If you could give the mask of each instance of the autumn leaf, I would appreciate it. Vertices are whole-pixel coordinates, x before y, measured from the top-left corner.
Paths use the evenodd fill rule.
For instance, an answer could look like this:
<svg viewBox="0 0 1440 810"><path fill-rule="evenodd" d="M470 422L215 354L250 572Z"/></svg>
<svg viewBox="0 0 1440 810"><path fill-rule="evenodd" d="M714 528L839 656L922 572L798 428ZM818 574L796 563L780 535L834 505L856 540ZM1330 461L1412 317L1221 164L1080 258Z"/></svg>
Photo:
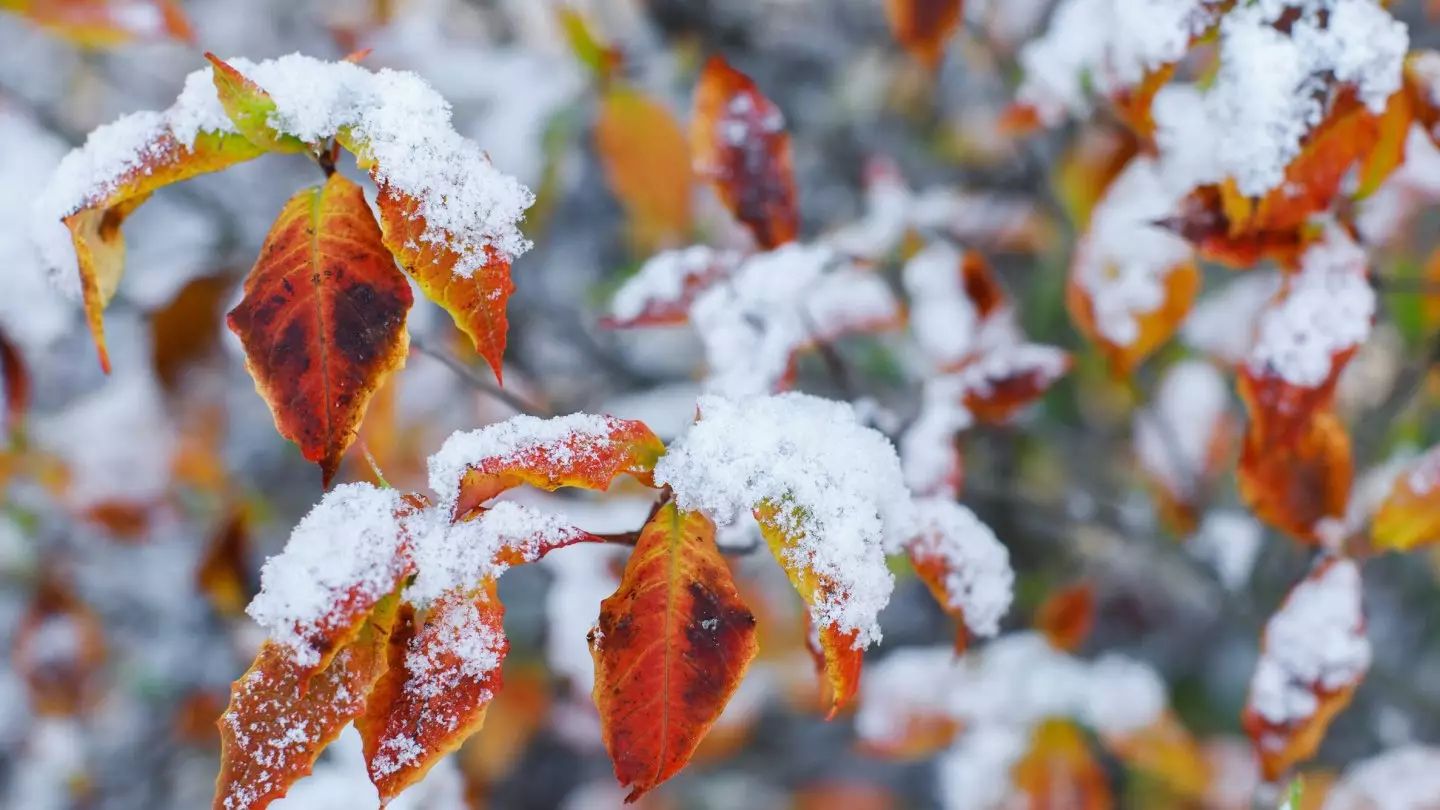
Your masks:
<svg viewBox="0 0 1440 810"><path fill-rule="evenodd" d="M387 647L399 600L392 595L378 603L355 639L337 653L326 669L311 676L307 668L296 664L291 649L267 640L249 671L232 686L230 704L219 720L222 743L220 772L213 810L261 810L285 794L293 783L310 772L321 751L338 736L342 729L366 710L366 697L387 667Z"/></svg>
<svg viewBox="0 0 1440 810"><path fill-rule="evenodd" d="M1440 445L1429 450L1412 465L1397 476L1389 493L1372 518L1371 529L1371 545L1378 550L1410 551L1440 541Z"/></svg>
<svg viewBox="0 0 1440 810"><path fill-rule="evenodd" d="M97 695L98 677L107 656L104 629L99 616L75 594L71 587L46 570L42 575L30 604L19 620L11 642L10 659L16 673L26 682L32 712L41 716L70 716L83 714Z"/></svg>
<svg viewBox="0 0 1440 810"><path fill-rule="evenodd" d="M568 486L603 491L621 474L630 474L649 486L651 471L665 448L659 439L643 422L580 414L548 420L523 415L473 432L452 436L430 462L430 486L448 502L454 502L454 517L462 518L503 491L526 483L549 491Z"/></svg>
<svg viewBox="0 0 1440 810"><path fill-rule="evenodd" d="M641 326L680 325L688 321L692 304L701 293L733 274L742 263L744 256L737 251L712 249L701 244L683 249L662 251L648 259L612 300L612 314L600 320L601 328L625 328ZM659 279L670 280L664 285L647 283Z"/></svg>
<svg viewBox="0 0 1440 810"><path fill-rule="evenodd" d="M1244 231L1243 226L1234 225L1226 212L1224 199L1231 197L1218 184L1199 187L1180 202L1174 215L1155 223L1193 244L1200 257L1237 269L1248 269L1268 258L1285 267L1294 267L1304 242L1302 231L1292 229Z"/></svg>
<svg viewBox="0 0 1440 810"><path fill-rule="evenodd" d="M1105 746L1130 767L1156 777L1179 796L1198 801L1204 797L1214 776L1201 748L1174 711L1167 709L1157 720L1139 729L1122 734L1105 734L1102 738Z"/></svg>
<svg viewBox="0 0 1440 810"><path fill-rule="evenodd" d="M125 245L121 227L126 218L157 189L201 174L218 171L260 155L263 151L241 136L233 134L200 132L188 146L177 139L169 127L162 127L137 151L133 164L62 219L70 231L77 256L84 304L87 320L98 350L102 369L109 374L110 364L104 333L103 312L116 292L123 272Z"/></svg>
<svg viewBox="0 0 1440 810"><path fill-rule="evenodd" d="M561 28L570 47L577 59L597 76L602 84L608 81L616 70L622 66L623 58L620 52L611 46L603 42L592 32L583 15L573 7L565 6L558 10L557 15Z"/></svg>
<svg viewBox="0 0 1440 810"><path fill-rule="evenodd" d="M1087 582L1081 582L1051 592L1038 608L1035 620L1036 627L1053 646L1060 650L1071 652L1077 651L1089 635L1095 623L1096 611L1094 588Z"/></svg>
<svg viewBox="0 0 1440 810"><path fill-rule="evenodd" d="M269 123L277 107L270 95L257 84L208 51L204 56L213 66L212 76L220 103L240 134L256 146L270 152L289 153L304 151L308 145L295 136L278 132Z"/></svg>
<svg viewBox="0 0 1440 810"><path fill-rule="evenodd" d="M1012 772L1015 784L1028 800L1018 806L1033 810L1106 810L1113 806L1108 779L1079 728L1069 721L1058 719L1047 719L1032 730L1029 750L1014 767Z"/></svg>
<svg viewBox="0 0 1440 810"><path fill-rule="evenodd" d="M488 705L501 687L501 666L510 646L502 627L504 609L497 596L494 579L488 579L473 591L451 591L420 613L407 604L402 607L389 643L389 667L376 685L356 726L362 736L369 775L384 804L424 777L431 767L482 726Z"/></svg>
<svg viewBox="0 0 1440 810"><path fill-rule="evenodd" d="M700 512L682 512L668 502L647 523L629 560L619 589L602 603L599 620L589 639L595 666L594 700L600 713L603 738L615 764L615 774L622 787L631 789L626 801L631 803L682 769L735 692L757 652L755 617L741 600L714 539L715 525Z"/></svg>
<svg viewBox="0 0 1440 810"><path fill-rule="evenodd" d="M3 330L0 330L0 380L3 380L5 421L4 425L12 446L18 445L22 439L26 414L29 408L31 391L31 377L28 367L18 347Z"/></svg>
<svg viewBox="0 0 1440 810"><path fill-rule="evenodd" d="M1198 295L1201 284L1201 274L1195 261L1184 261L1163 274L1163 297L1158 306L1147 312L1133 312L1137 327L1133 340L1122 342L1110 339L1098 327L1094 302L1076 273L1082 258L1072 263L1072 271L1067 282L1065 297L1067 308L1078 330L1097 347L1106 359L1112 374L1118 378L1126 377L1147 357L1169 340L1180 327Z"/></svg>
<svg viewBox="0 0 1440 810"><path fill-rule="evenodd" d="M1369 151L1363 153L1359 173L1359 184L1354 194L1355 199L1360 200L1372 195L1405 160L1407 140L1414 114L1410 93L1403 89L1390 96L1384 111L1376 123L1377 133L1374 145Z"/></svg>
<svg viewBox="0 0 1440 810"><path fill-rule="evenodd" d="M106 49L135 40L171 39L188 42L193 41L193 32L178 0L8 0L0 5L0 10L10 10L28 18L41 27L82 47Z"/></svg>
<svg viewBox="0 0 1440 810"><path fill-rule="evenodd" d="M168 304L150 315L151 352L156 373L166 390L174 391L184 372L191 366L207 357L219 345L220 325L224 305L233 285L232 280L223 274L198 277L185 285Z"/></svg>
<svg viewBox="0 0 1440 810"><path fill-rule="evenodd" d="M962 21L963 0L886 0L885 9L891 28L898 42L929 70L937 70L943 59L945 46Z"/></svg>
<svg viewBox="0 0 1440 810"><path fill-rule="evenodd" d="M1114 126L1104 127L1092 126L1082 130L1060 158L1054 170L1052 182L1059 200L1077 231L1083 232L1089 227L1090 215L1109 187L1139 151L1140 141L1127 130Z"/></svg>
<svg viewBox="0 0 1440 810"><path fill-rule="evenodd" d="M271 410L280 434L298 445L306 459L320 464L327 489L356 434L371 396L388 375L404 366L408 345L405 317L413 302L411 290L385 248L361 188L337 173L322 186L303 190L290 199L276 221L246 282L244 298L226 320L245 347L247 367Z"/></svg>
<svg viewBox="0 0 1440 810"><path fill-rule="evenodd" d="M1110 102L1117 116L1144 146L1148 152L1153 152L1156 124L1152 110L1155 95L1172 80L1175 74L1177 65L1172 62L1147 71L1138 84L1120 89L1111 95Z"/></svg>
<svg viewBox="0 0 1440 810"><path fill-rule="evenodd" d="M602 97L595 131L596 147L610 187L628 213L634 242L639 250L650 253L684 239L690 230L691 218L692 176L689 145L685 134L669 108L629 87L616 85L609 88Z"/></svg>
<svg viewBox="0 0 1440 810"><path fill-rule="evenodd" d="M989 424L1004 424L1022 409L1032 404L1073 367L1073 356L1053 346L1027 343L1020 343L993 349L958 369L956 374L965 381L964 407L970 411L978 421Z"/></svg>
<svg viewBox="0 0 1440 810"><path fill-rule="evenodd" d="M1283 443L1269 442L1252 426L1246 435L1237 473L1237 484L1242 499L1261 520L1303 542L1319 543L1319 525L1324 518L1338 518L1344 515L1353 479L1350 439L1338 417L1332 411L1324 410L1313 415L1302 433Z"/></svg>
<svg viewBox="0 0 1440 810"><path fill-rule="evenodd" d="M208 599L212 607L222 616L235 617L241 616L254 593L247 575L248 566L247 553L250 543L250 517L248 508L242 504L229 507L220 524L207 543L207 547L196 571L196 584Z"/></svg>
<svg viewBox="0 0 1440 810"><path fill-rule="evenodd" d="M750 230L758 246L768 251L798 238L799 214L793 175L791 145L783 114L747 76L734 69L718 54L706 63L695 91L695 106L690 133L695 173L708 180L731 213Z"/></svg>

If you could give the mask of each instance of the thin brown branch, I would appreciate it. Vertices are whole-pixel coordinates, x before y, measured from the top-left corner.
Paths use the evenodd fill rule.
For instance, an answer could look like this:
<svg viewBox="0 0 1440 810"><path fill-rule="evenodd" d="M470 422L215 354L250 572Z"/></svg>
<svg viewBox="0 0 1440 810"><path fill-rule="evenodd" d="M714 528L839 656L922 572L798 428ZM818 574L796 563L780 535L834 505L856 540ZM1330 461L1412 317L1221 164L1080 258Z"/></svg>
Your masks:
<svg viewBox="0 0 1440 810"><path fill-rule="evenodd" d="M470 387L500 401L518 412L534 416L546 417L551 415L546 409L484 378L476 371L451 354L429 343L427 339L412 334L410 340L412 348L419 352L439 361L456 374Z"/></svg>

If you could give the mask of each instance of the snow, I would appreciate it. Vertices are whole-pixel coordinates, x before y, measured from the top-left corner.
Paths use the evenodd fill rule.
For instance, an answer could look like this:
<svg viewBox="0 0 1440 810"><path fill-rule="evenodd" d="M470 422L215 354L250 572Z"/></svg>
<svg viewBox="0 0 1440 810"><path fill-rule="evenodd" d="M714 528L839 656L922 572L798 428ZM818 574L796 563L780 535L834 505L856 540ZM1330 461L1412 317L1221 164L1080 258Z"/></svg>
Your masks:
<svg viewBox="0 0 1440 810"><path fill-rule="evenodd" d="M1248 513L1240 510L1213 510L1205 514L1197 531L1187 542L1188 551L1208 563L1214 568L1218 581L1229 591L1238 591L1248 583L1263 540L1263 526Z"/></svg>
<svg viewBox="0 0 1440 810"><path fill-rule="evenodd" d="M73 309L48 283L34 243L29 232L31 198L27 193L0 194L0 266L6 269L0 276L0 328L20 346L32 352L44 349L70 330L74 322ZM41 188L66 151L61 140L0 100L0 142L7 145L0 153L0 188L16 190ZM58 228L64 238L64 227L58 223L50 223L51 229Z"/></svg>
<svg viewBox="0 0 1440 810"><path fill-rule="evenodd" d="M662 251L645 261L637 272L624 283L611 299L610 314L619 323L628 323L641 318L649 312L662 311L679 311L682 315L699 290L730 275L740 263L741 255L738 251L723 250L697 245L682 249Z"/></svg>
<svg viewBox="0 0 1440 810"><path fill-rule="evenodd" d="M1201 360L1183 360L1167 368L1156 386L1152 406L1136 414L1134 429L1134 446L1138 462L1142 470L1178 498L1187 499L1193 496L1208 470L1211 451L1218 433L1223 428L1229 401L1229 388L1223 376L1209 363Z"/></svg>
<svg viewBox="0 0 1440 810"><path fill-rule="evenodd" d="M903 283L911 303L909 313L911 330L917 344L935 364L942 366L960 363L971 353L974 338L979 328L980 314L966 292L962 270L963 252L945 242L936 240L914 255L904 266Z"/></svg>
<svg viewBox="0 0 1440 810"><path fill-rule="evenodd" d="M1297 585L1267 624L1264 636L1264 649L1252 680L1248 707L1275 726L1303 721L1317 710L1319 699L1315 693L1331 693L1359 680L1369 668L1372 650L1364 631L1359 567L1353 560L1337 559L1321 563L1324 567Z"/></svg>
<svg viewBox="0 0 1440 810"><path fill-rule="evenodd" d="M256 63L238 57L228 63L269 93L276 106L267 122L274 129L313 144L343 133L376 163L372 172L377 184L416 200L425 227L410 249L445 248L456 254L455 274L467 278L487 263L489 250L512 259L531 247L516 225L535 198L519 181L496 170L480 148L452 129L450 105L416 74L389 70L372 72L348 62L327 62L296 54ZM92 132L85 145L67 155L36 202L35 217L45 228L40 247L58 285L72 294L79 292L72 244L58 239L53 224L74 212L98 204L115 191L126 176L162 155L172 141L189 151L200 133L236 133L213 88L213 67L190 73L175 104L166 111L133 113Z"/></svg>
<svg viewBox="0 0 1440 810"><path fill-rule="evenodd" d="M1021 376L1032 375L1038 382L1037 387L1042 391L1064 374L1069 365L1069 354L1055 346L1029 343L1011 343L995 347L962 367L953 375L967 394L982 399L988 399L994 395L994 386L1000 382Z"/></svg>
<svg viewBox="0 0 1440 810"><path fill-rule="evenodd" d="M1289 277L1281 298L1273 303L1261 314L1256 331L1256 341L1247 361L1250 372L1257 376L1274 375L1296 387L1315 388L1331 377L1335 355L1360 345L1369 335L1376 307L1375 295L1367 280L1367 258L1364 251L1336 225L1328 225L1323 239L1310 246L1302 256L1300 272Z"/></svg>
<svg viewBox="0 0 1440 810"><path fill-rule="evenodd" d="M1411 469L1406 480L1411 491L1419 496L1426 496L1434 494L1436 490L1440 490L1440 444L1428 450L1414 465Z"/></svg>
<svg viewBox="0 0 1440 810"><path fill-rule="evenodd" d="M435 610L410 644L406 656L407 679L405 689L429 700L461 687L466 683L485 679L499 667L506 648L506 640L501 627L488 621L473 599L460 597L446 602L444 608Z"/></svg>
<svg viewBox="0 0 1440 810"><path fill-rule="evenodd" d="M909 226L912 194L897 166L891 161L881 158L872 158L866 167L865 210L862 218L839 228L822 237L821 241L843 255L868 261L879 261L891 253L901 242Z"/></svg>
<svg viewBox="0 0 1440 810"><path fill-rule="evenodd" d="M923 498L915 501L919 532L909 546L916 558L941 559L946 573L944 584L948 607L961 609L967 629L975 636L988 637L998 633L1000 621L1009 610L1013 597L1014 573L1010 565L1008 551L991 530L966 507L946 498Z"/></svg>
<svg viewBox="0 0 1440 810"><path fill-rule="evenodd" d="M1348 766L1326 796L1324 810L1426 810L1440 794L1440 748L1416 744L1390 750Z"/></svg>
<svg viewBox="0 0 1440 810"><path fill-rule="evenodd" d="M472 431L453 433L427 462L430 488L438 495L442 511L453 512L464 477L469 468L484 463L543 468L561 465L574 466L599 457L609 444L611 433L618 428L618 421L609 417L577 413L546 419L521 414Z"/></svg>
<svg viewBox="0 0 1440 810"><path fill-rule="evenodd" d="M673 489L679 508L703 511L718 524L728 524L738 514L767 504L776 508L777 529L794 544L783 553L782 564L811 569L820 581L832 584L817 595L811 609L816 626L857 632L858 647L879 639L878 614L888 601L894 583L883 549L897 546L915 534L915 516L910 494L905 488L895 449L883 435L860 425L849 405L797 393L732 400L708 394L699 400L700 421L657 463L654 480Z"/></svg>
<svg viewBox="0 0 1440 810"><path fill-rule="evenodd" d="M1011 775L1013 767L1023 758L1031 743L1027 732L1003 726L987 725L965 731L956 744L938 757L939 781L938 789L943 810L994 810L1018 801L1018 793L1013 784Z"/></svg>
<svg viewBox="0 0 1440 810"><path fill-rule="evenodd" d="M1189 346L1231 366L1241 364L1249 354L1255 339L1255 327L1267 305L1281 290L1283 277L1276 271L1254 270L1229 280L1220 290L1202 298L1192 309L1181 329L1182 340Z"/></svg>
<svg viewBox="0 0 1440 810"><path fill-rule="evenodd" d="M957 496L961 461L954 443L956 434L970 427L974 421L973 415L963 404L965 383L955 376L942 376L926 380L923 385L921 410L917 418L900 437L899 447L905 483L915 494L920 496L939 495Z"/></svg>
<svg viewBox="0 0 1440 810"><path fill-rule="evenodd" d="M292 660L300 666L314 666L322 656L312 645L314 639L332 636L341 629L334 622L348 622L351 617L335 609L348 603L375 602L393 590L409 564L402 552L407 534L397 511L403 506L400 493L359 482L336 486L297 524L282 553L265 561L261 575L261 589L246 610L259 625L267 629L271 640L290 649Z"/></svg>
<svg viewBox="0 0 1440 810"><path fill-rule="evenodd" d="M867 669L861 681L855 721L857 735L862 739L875 744L897 743L902 741L910 720L916 718L947 716L957 659L953 649L945 647L903 647L895 650Z"/></svg>
<svg viewBox="0 0 1440 810"><path fill-rule="evenodd" d="M295 783L285 797L270 804L271 810L349 810L353 808L376 806L379 800L378 793L368 777L361 738L353 726L347 726L329 747L311 774ZM445 757L435 764L420 782L408 788L386 806L390 810L464 810L467 806L463 776L452 757Z"/></svg>

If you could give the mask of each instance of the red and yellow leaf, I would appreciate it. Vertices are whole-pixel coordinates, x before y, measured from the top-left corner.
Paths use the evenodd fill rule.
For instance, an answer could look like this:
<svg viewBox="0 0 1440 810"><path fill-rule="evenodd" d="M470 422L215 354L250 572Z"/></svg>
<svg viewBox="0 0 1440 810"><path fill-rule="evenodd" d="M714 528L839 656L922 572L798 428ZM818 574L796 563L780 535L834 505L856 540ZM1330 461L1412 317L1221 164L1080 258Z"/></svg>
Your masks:
<svg viewBox="0 0 1440 810"><path fill-rule="evenodd" d="M29 407L31 391L31 376L27 365L19 349L4 331L0 329L0 380L3 380L4 402L4 429L11 439L13 445L23 433L25 417Z"/></svg>
<svg viewBox="0 0 1440 810"><path fill-rule="evenodd" d="M1055 648L1070 652L1077 651L1089 635L1095 623L1096 607L1093 587L1087 582L1082 582L1051 592L1038 608L1035 620L1036 627Z"/></svg>
<svg viewBox="0 0 1440 810"><path fill-rule="evenodd" d="M8 0L0 5L0 10L13 10L54 34L83 47L102 49L109 48L132 41L169 39L193 42L193 32L178 0Z"/></svg>
<svg viewBox="0 0 1440 810"><path fill-rule="evenodd" d="M233 285L233 280L223 274L197 278L185 285L170 303L150 315L151 348L156 374L167 390L174 391L186 370L209 356L219 344L221 316Z"/></svg>
<svg viewBox="0 0 1440 810"><path fill-rule="evenodd" d="M1111 185L1139 151L1140 141L1128 130L1113 126L1106 127L1092 126L1082 130L1060 158L1054 171L1052 182L1059 200L1077 231L1084 232L1088 227L1093 209Z"/></svg>
<svg viewBox="0 0 1440 810"><path fill-rule="evenodd" d="M610 187L628 213L634 245L646 254L674 245L688 236L691 223L692 175L689 145L686 134L671 111L662 104L628 87L613 86L602 97L595 131L596 147Z"/></svg>
<svg viewBox="0 0 1440 810"><path fill-rule="evenodd" d="M1247 432L1237 474L1240 495L1256 516L1273 527L1305 543L1318 543L1317 524L1324 518L1337 518L1344 515L1353 479L1350 439L1338 417L1332 411L1324 410L1313 415L1303 433L1284 443L1264 441L1264 435L1253 428Z"/></svg>
<svg viewBox="0 0 1440 810"><path fill-rule="evenodd" d="M230 705L219 721L222 743L220 772L213 810L261 810L285 794L293 783L310 772L321 751L338 736L342 729L366 710L366 697L387 667L386 650L399 599L391 595L379 603L357 637L337 654L326 669L311 676L308 669L295 664L290 648L266 641L249 671L232 686Z"/></svg>
<svg viewBox="0 0 1440 810"><path fill-rule="evenodd" d="M1058 719L1042 721L1032 732L1030 749L1012 770L1015 785L1027 800L1016 806L1034 810L1106 810L1114 806L1108 779L1082 733L1072 722Z"/></svg>
<svg viewBox="0 0 1440 810"><path fill-rule="evenodd" d="M768 251L798 238L799 212L793 175L791 145L783 114L756 86L749 77L734 69L718 54L706 63L695 92L695 106L690 133L695 172L713 185L718 196L736 218L749 229L760 248Z"/></svg>
<svg viewBox="0 0 1440 810"><path fill-rule="evenodd" d="M200 132L190 148L177 140L168 128L163 128L141 148L135 165L106 185L103 193L87 199L83 205L63 219L70 232L76 250L87 321L98 350L102 367L108 374L110 365L104 334L103 312L117 290L123 270L125 247L121 226L127 217L157 189L202 174L217 171L258 156L263 152L240 135Z"/></svg>
<svg viewBox="0 0 1440 810"><path fill-rule="evenodd" d="M504 451L494 455L446 459L446 463L459 479L455 516L459 519L505 490L524 484L552 491L562 486L604 491L619 475L628 474L650 486L650 472L665 449L659 438L642 422L597 416L604 422L604 430L574 429L558 437L504 444ZM517 424L542 424L532 417L519 417L476 433L483 434L490 429L502 433ZM457 453L465 454L464 444L457 446ZM585 427L593 427L593 420L587 420Z"/></svg>
<svg viewBox="0 0 1440 810"><path fill-rule="evenodd" d="M295 136L277 132L268 122L277 107L270 95L257 84L208 51L204 56L213 65L212 76L220 103L239 132L253 144L267 151L286 153L304 151L308 146Z"/></svg>
<svg viewBox="0 0 1440 810"><path fill-rule="evenodd" d="M589 640L596 670L594 700L600 713L603 736L621 786L631 789L626 801L634 801L682 769L732 697L758 651L754 617L737 592L729 570L716 545L714 524L700 512L682 512L669 502L647 523L629 560L619 589L602 603L599 621Z"/></svg>
<svg viewBox="0 0 1440 810"><path fill-rule="evenodd" d="M1176 71L1177 63L1170 63L1147 71L1140 83L1117 91L1110 98L1112 106L1118 117L1137 138L1152 151L1156 126L1152 112L1153 100L1158 92L1171 81Z"/></svg>
<svg viewBox="0 0 1440 810"><path fill-rule="evenodd" d="M1372 518L1371 529L1371 546L1379 550L1408 551L1440 542L1440 446L1435 446L1420 457L1415 464L1398 475L1388 495Z"/></svg>
<svg viewBox="0 0 1440 810"><path fill-rule="evenodd" d="M504 609L497 596L494 579L488 579L472 592L452 591L421 612L402 605L389 646L389 667L376 685L356 726L362 736L369 774L384 804L424 777L430 768L482 726L488 705L501 687L501 666L510 646L502 628Z"/></svg>
<svg viewBox="0 0 1440 810"><path fill-rule="evenodd" d="M892 30L897 41L930 71L937 69L943 59L945 46L962 21L963 0L885 0L885 10Z"/></svg>
<svg viewBox="0 0 1440 810"><path fill-rule="evenodd" d="M577 59L594 73L602 83L607 82L616 70L621 67L623 60L622 54L616 49L595 36L581 13L572 7L564 6L558 12L559 22L566 39Z"/></svg>
<svg viewBox="0 0 1440 810"><path fill-rule="evenodd" d="M360 187L336 173L322 186L300 191L283 208L245 285L245 299L228 315L228 324L244 344L247 365L259 392L270 406L279 433L299 446L305 458L322 466L324 485L328 487L356 434L373 393L390 373L404 366L409 341L404 321L413 301L409 285L395 267Z"/></svg>
<svg viewBox="0 0 1440 810"><path fill-rule="evenodd" d="M967 380L963 404L979 421L990 424L1004 424L1019 411L1035 402L1061 377L1073 367L1073 356L1057 347L1025 343L998 348L960 368L957 374Z"/></svg>

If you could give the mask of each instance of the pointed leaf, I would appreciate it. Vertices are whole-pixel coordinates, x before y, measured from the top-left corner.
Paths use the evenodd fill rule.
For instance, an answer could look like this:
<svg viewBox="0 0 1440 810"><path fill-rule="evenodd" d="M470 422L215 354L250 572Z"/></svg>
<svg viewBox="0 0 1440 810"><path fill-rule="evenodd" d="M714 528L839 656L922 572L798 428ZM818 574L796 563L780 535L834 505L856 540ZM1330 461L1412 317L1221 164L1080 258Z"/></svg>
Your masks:
<svg viewBox="0 0 1440 810"><path fill-rule="evenodd" d="M213 66L212 77L221 104L239 132L253 144L267 151L286 153L304 151L308 145L294 136L277 132L269 123L269 118L277 111L277 106L268 93L237 70L208 51L204 56Z"/></svg>
<svg viewBox="0 0 1440 810"><path fill-rule="evenodd" d="M603 736L621 786L631 789L626 802L634 801L682 769L732 697L758 651L754 617L737 592L729 570L715 543L715 525L700 512L680 512L673 503L665 504L646 525L629 560L619 589L602 603L599 620L589 639L595 666L594 700L600 713Z"/></svg>
<svg viewBox="0 0 1440 810"><path fill-rule="evenodd" d="M1029 343L1018 343L995 349L961 367L954 375L962 380L965 388L963 404L980 422L1002 425L1023 408L1033 403L1073 367L1073 358L1069 353L1052 346Z"/></svg>
<svg viewBox="0 0 1440 810"><path fill-rule="evenodd" d="M1414 116L1410 93L1402 89L1391 96L1384 112L1377 121L1378 130L1374 147L1367 153L1363 153L1359 176L1359 185L1354 194L1356 200L1364 199L1376 191L1384 182L1405 160L1407 139Z"/></svg>
<svg viewBox="0 0 1440 810"><path fill-rule="evenodd" d="M1409 468L1397 476L1390 492L1372 519L1371 532L1372 547L1383 550L1407 551L1440 542L1440 444L1425 453Z"/></svg>
<svg viewBox="0 0 1440 810"><path fill-rule="evenodd" d="M1204 798L1212 782L1211 768L1195 738L1173 711L1167 709L1159 719L1140 729L1122 734L1105 734L1102 739L1106 748L1110 750L1130 768L1150 774L1164 783L1167 788L1182 797L1198 801Z"/></svg>
<svg viewBox="0 0 1440 810"><path fill-rule="evenodd" d="M430 460L430 487L440 495L442 504L453 504L453 516L460 518L507 489L526 483L550 491L566 486L605 491L619 475L630 474L649 486L650 473L665 447L643 422L583 414L548 419L520 416L473 431L453 434Z"/></svg>
<svg viewBox="0 0 1440 810"><path fill-rule="evenodd" d="M391 595L378 604L355 640L338 652L327 668L313 676L294 662L290 649L267 640L250 669L232 688L230 704L219 722L222 742L221 765L213 810L261 810L285 794L294 782L309 773L322 750L339 735L342 729L366 709L366 697L387 666L386 649L399 600Z"/></svg>
<svg viewBox="0 0 1440 810"><path fill-rule="evenodd" d="M623 58L618 50L600 40L591 30L582 14L572 7L564 6L558 12L559 21L566 39L577 59L594 73L602 83L608 80L614 72L622 66Z"/></svg>
<svg viewBox="0 0 1440 810"><path fill-rule="evenodd" d="M896 40L929 70L937 69L943 59L945 46L962 21L963 0L886 0L885 11Z"/></svg>
<svg viewBox="0 0 1440 810"><path fill-rule="evenodd" d="M602 95L595 133L596 145L610 188L627 211L635 244L644 254L673 245L687 236L691 222L692 176L689 144L685 133L674 115L667 107L629 87L614 86Z"/></svg>
<svg viewBox="0 0 1440 810"><path fill-rule="evenodd" d="M30 404L31 386L31 377L29 369L18 347L3 330L0 330L0 380L3 380L4 400L4 427L11 439L12 446L18 442L23 433L25 417Z"/></svg>
<svg viewBox="0 0 1440 810"><path fill-rule="evenodd" d="M1105 357L1112 373L1118 377L1128 376L1143 360L1168 341L1179 329L1198 295L1201 283L1200 270L1193 260L1183 262L1167 270L1159 281L1163 297L1157 306L1146 312L1130 311L1124 314L1135 322L1135 326L1129 340L1114 339L1103 329L1097 315L1097 302L1076 273L1084 260L1074 262L1066 288L1066 305L1078 330L1097 346ZM1077 255L1084 255L1084 248L1077 248Z"/></svg>
<svg viewBox="0 0 1440 810"><path fill-rule="evenodd" d="M1089 635L1095 623L1096 606L1093 587L1088 582L1080 582L1068 587L1057 590L1048 595L1037 611L1035 625L1051 644L1058 649L1069 652L1077 651Z"/></svg>
<svg viewBox="0 0 1440 810"><path fill-rule="evenodd" d="M660 252L644 262L636 273L625 282L612 298L611 315L601 320L601 327L610 328L684 324L689 317L691 305L702 292L733 274L742 265L743 255L736 251L715 249L700 245L687 248Z"/></svg>
<svg viewBox="0 0 1440 810"><path fill-rule="evenodd" d="M917 498L919 529L917 537L906 544L905 550L918 576L941 607L957 620L956 650L963 653L970 636L989 637L997 634L1001 620L1012 604L1014 577L1007 549L987 526L966 507L946 497Z"/></svg>
<svg viewBox="0 0 1440 810"><path fill-rule="evenodd" d="M751 231L757 244L766 251L797 239L799 227L799 213L793 175L791 145L783 114L747 76L734 69L718 54L706 63L695 92L695 106L690 133L695 172L713 184L717 194L734 216Z"/></svg>
<svg viewBox="0 0 1440 810"><path fill-rule="evenodd" d="M409 604L403 606L389 645L389 667L376 685L356 725L363 739L368 771L384 803L423 778L430 768L482 726L488 705L501 687L501 666L510 646L502 627L504 609L496 594L494 579L489 579L472 592L452 591L418 614Z"/></svg>
<svg viewBox="0 0 1440 810"><path fill-rule="evenodd" d="M404 320L413 302L411 290L384 245L361 188L337 173L322 186L307 189L292 197L278 217L245 284L245 297L226 320L245 347L247 367L271 410L280 434L298 445L306 459L320 464L327 488L356 435L371 397L388 375L404 365L409 342Z"/></svg>
<svg viewBox="0 0 1440 810"><path fill-rule="evenodd" d="M1103 810L1114 806L1108 779L1079 728L1067 720L1049 719L1040 723L1031 733L1029 750L1012 770L1015 786L1030 799L1024 806L1032 810Z"/></svg>
<svg viewBox="0 0 1440 810"><path fill-rule="evenodd" d="M1317 543L1322 522L1328 518L1339 519L1344 515L1352 486L1353 470L1349 437L1337 416L1327 410L1313 415L1301 434L1284 443L1268 442L1253 424L1247 433L1237 474L1239 491L1243 500L1261 520L1305 543Z"/></svg>

